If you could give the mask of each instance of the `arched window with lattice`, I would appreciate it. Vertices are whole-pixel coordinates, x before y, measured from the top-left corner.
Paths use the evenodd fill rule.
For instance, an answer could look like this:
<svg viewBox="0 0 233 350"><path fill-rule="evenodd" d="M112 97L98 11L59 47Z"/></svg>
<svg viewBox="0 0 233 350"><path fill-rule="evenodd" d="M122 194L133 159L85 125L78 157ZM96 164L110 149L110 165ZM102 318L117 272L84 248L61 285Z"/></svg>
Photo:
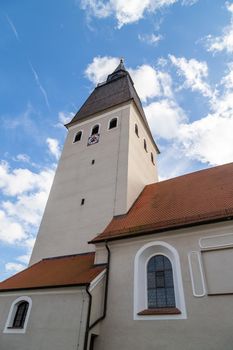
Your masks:
<svg viewBox="0 0 233 350"><path fill-rule="evenodd" d="M174 289L173 274L172 266L170 260L166 256L162 255L156 255L151 257L147 265L147 293L148 309L165 308L170 308L176 306Z"/></svg>

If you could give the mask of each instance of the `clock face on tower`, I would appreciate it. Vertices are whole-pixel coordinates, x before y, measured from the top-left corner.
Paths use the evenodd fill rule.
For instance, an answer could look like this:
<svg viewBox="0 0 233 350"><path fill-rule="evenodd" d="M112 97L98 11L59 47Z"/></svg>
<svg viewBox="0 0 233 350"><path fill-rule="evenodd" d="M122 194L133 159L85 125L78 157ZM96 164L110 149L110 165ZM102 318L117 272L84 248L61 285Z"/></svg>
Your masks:
<svg viewBox="0 0 233 350"><path fill-rule="evenodd" d="M99 142L99 134L93 134L95 135L91 135L88 139L88 145L92 145Z"/></svg>

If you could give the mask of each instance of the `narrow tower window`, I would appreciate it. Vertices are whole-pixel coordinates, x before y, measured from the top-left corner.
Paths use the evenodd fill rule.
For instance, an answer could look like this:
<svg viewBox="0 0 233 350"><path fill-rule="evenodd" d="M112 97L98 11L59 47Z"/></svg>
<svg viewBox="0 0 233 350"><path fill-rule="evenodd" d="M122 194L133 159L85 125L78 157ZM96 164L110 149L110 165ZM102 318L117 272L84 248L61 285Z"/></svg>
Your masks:
<svg viewBox="0 0 233 350"><path fill-rule="evenodd" d="M74 143L80 141L82 137L82 131L78 131L80 132L76 132L78 133L76 134L74 139Z"/></svg>
<svg viewBox="0 0 233 350"><path fill-rule="evenodd" d="M145 138L144 141L144 148L146 152L148 152L147 149L147 144Z"/></svg>
<svg viewBox="0 0 233 350"><path fill-rule="evenodd" d="M81 205L84 205L85 202L85 198L82 198L81 203Z"/></svg>
<svg viewBox="0 0 233 350"><path fill-rule="evenodd" d="M96 125L92 128L91 136L99 133L99 125L98 124Z"/></svg>
<svg viewBox="0 0 233 350"><path fill-rule="evenodd" d="M113 118L113 120L112 118L109 124L109 129L112 129L117 127L117 118Z"/></svg>
<svg viewBox="0 0 233 350"><path fill-rule="evenodd" d="M152 152L151 155L151 161L154 165L155 164L154 161L154 157Z"/></svg>
<svg viewBox="0 0 233 350"><path fill-rule="evenodd" d="M139 137L138 126L139 125L135 124L135 132L138 137Z"/></svg>

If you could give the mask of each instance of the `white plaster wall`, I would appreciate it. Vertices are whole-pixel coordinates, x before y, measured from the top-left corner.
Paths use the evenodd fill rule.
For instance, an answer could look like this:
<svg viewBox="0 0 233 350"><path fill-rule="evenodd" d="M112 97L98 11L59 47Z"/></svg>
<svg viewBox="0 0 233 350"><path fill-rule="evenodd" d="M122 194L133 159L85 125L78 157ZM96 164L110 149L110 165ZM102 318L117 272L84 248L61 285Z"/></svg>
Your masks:
<svg viewBox="0 0 233 350"><path fill-rule="evenodd" d="M157 172L157 152L154 145L151 140L147 131L143 123L138 111L133 102L130 114L129 141L129 154L128 177L128 187L127 208L128 211L132 205L145 186L158 181ZM135 133L135 124L138 124L139 138ZM147 152L145 151L144 146L144 139L146 140L147 146ZM151 158L151 153L153 153L154 161L155 164L152 163Z"/></svg>
<svg viewBox="0 0 233 350"><path fill-rule="evenodd" d="M96 350L116 350L120 349L135 350L149 350L153 349L174 350L199 350L231 350L233 341L232 324L232 315L233 295L195 297L193 294L188 259L189 251L200 251L199 239L203 237L228 233L233 231L232 223L215 224L157 234L132 239L113 242L109 242L111 253L111 261L109 285L109 295L106 319L102 322L100 335L96 341ZM187 315L187 319L169 320L135 320L133 311L134 303L134 259L137 252L143 245L156 241L163 241L174 247L179 254ZM97 249L99 258L103 259L104 250L100 245Z"/></svg>
<svg viewBox="0 0 233 350"><path fill-rule="evenodd" d="M93 289L92 291L91 289L92 299L92 303L90 319L90 325L92 325L97 319L103 315L104 296L105 288L106 276L104 275L103 277Z"/></svg>
<svg viewBox="0 0 233 350"><path fill-rule="evenodd" d="M128 141L128 132L130 105L124 106L78 124L70 129L64 147L44 214L30 262L32 264L44 257L48 257L86 252L95 249L88 242L103 230L113 217L116 200L116 194L117 188L122 188L120 211L124 213L126 209L127 183ZM100 123L100 142L87 147L87 142L92 128L96 123ZM118 116L118 127L108 131L109 119ZM78 130L83 130L82 141L73 144L74 137ZM81 206L81 198L85 198L85 204ZM95 165L90 163L95 159Z"/></svg>
<svg viewBox="0 0 233 350"><path fill-rule="evenodd" d="M82 350L83 346L86 322L87 309L88 301L85 289L71 288L66 289L48 290L31 292L7 293L0 293L0 350L59 350ZM10 306L16 298L22 296L28 295L32 300L32 306L25 334L3 333Z"/></svg>

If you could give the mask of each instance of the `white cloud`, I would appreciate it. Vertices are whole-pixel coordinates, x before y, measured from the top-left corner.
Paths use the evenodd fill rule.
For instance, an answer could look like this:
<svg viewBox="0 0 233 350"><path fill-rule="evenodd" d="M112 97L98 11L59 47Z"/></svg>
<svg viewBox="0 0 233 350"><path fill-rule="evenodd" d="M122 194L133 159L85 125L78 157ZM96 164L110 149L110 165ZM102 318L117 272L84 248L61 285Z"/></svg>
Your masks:
<svg viewBox="0 0 233 350"><path fill-rule="evenodd" d="M154 135L163 139L169 142L169 148L179 153L187 160L195 160L212 165L217 165L233 161L233 139L232 135L233 125L233 63L228 64L228 70L218 85L218 93L214 93L210 94L211 88L205 81L208 75L208 67L206 63L195 60L188 60L184 58L169 57L175 66L179 69L179 74L185 77L185 85L192 90L197 90L210 98L211 103L209 113L198 120L190 123L184 112L178 105L174 98L166 99L150 103L145 109L146 114ZM184 165L188 163L181 160Z"/></svg>
<svg viewBox="0 0 233 350"><path fill-rule="evenodd" d="M208 163L212 165L217 165L227 163L233 161L233 139L232 135L233 125L233 115L228 117L224 117L218 114L209 114L208 116L201 119L190 124L184 125L179 129L179 141L182 145L185 155L190 158L198 160L204 163Z"/></svg>
<svg viewBox="0 0 233 350"><path fill-rule="evenodd" d="M44 188L47 187L46 180L47 182L49 177L52 170L43 170L38 174L33 172L28 169L18 168L11 170L7 162L0 162L0 191L1 189L4 195L13 196L21 194L25 192L34 191L42 187Z"/></svg>
<svg viewBox="0 0 233 350"><path fill-rule="evenodd" d="M19 35L13 22L7 14L5 14L6 19L8 23L9 24L12 31L16 39L19 41Z"/></svg>
<svg viewBox="0 0 233 350"><path fill-rule="evenodd" d="M155 136L169 140L173 139L177 137L180 125L186 121L186 116L183 110L177 105L175 101L166 99L157 102L153 102L144 108L149 124L153 134Z"/></svg>
<svg viewBox="0 0 233 350"><path fill-rule="evenodd" d="M111 0L107 1L101 0L81 0L81 8L85 10L89 16L94 16L98 18L105 18L110 16L114 16L117 20L118 24L118 28L120 28L124 25L136 22L144 17L146 13L154 13L159 10L180 1L180 0L123 0ZM191 5L198 0L181 0L181 5Z"/></svg>
<svg viewBox="0 0 233 350"><path fill-rule="evenodd" d="M93 59L92 63L90 63L87 67L85 71L85 74L88 79L95 84L97 84L101 82L104 82L109 74L110 74L115 70L119 63L119 58L106 56L102 57L98 56Z"/></svg>
<svg viewBox="0 0 233 350"><path fill-rule="evenodd" d="M30 163L30 157L26 154L18 154L15 159L17 161L25 162L26 163Z"/></svg>
<svg viewBox="0 0 233 350"><path fill-rule="evenodd" d="M67 112L61 111L58 113L58 117L59 123L55 125L63 128L65 124L69 123L74 116L75 113L71 112Z"/></svg>
<svg viewBox="0 0 233 350"><path fill-rule="evenodd" d="M2 200L0 207L0 240L8 244L19 244L25 246L29 252L30 251L34 239L33 235L37 229L43 212L54 175L54 169L45 169L37 173L27 169L11 169L5 161L0 164L0 191L4 195L9 197L5 200Z"/></svg>
<svg viewBox="0 0 233 350"><path fill-rule="evenodd" d="M19 263L9 262L5 264L5 269L7 272L16 273L21 271L26 268L26 266Z"/></svg>
<svg viewBox="0 0 233 350"><path fill-rule="evenodd" d="M43 97L48 108L49 110L50 108L50 106L47 93L45 89L41 83L38 74L33 66L29 60L29 65L33 75L35 81L39 89L40 90Z"/></svg>
<svg viewBox="0 0 233 350"><path fill-rule="evenodd" d="M81 8L88 11L90 14L98 18L103 18L107 17L111 14L112 10L110 2L107 3L102 1L103 0L81 0Z"/></svg>
<svg viewBox="0 0 233 350"><path fill-rule="evenodd" d="M182 5L189 6L191 6L198 2L200 0L182 0Z"/></svg>
<svg viewBox="0 0 233 350"><path fill-rule="evenodd" d="M48 138L47 137L46 142L49 148L49 152L58 160L60 156L61 152L58 140L53 138Z"/></svg>
<svg viewBox="0 0 233 350"><path fill-rule="evenodd" d="M193 91L199 91L204 96L210 97L214 95L209 85L205 80L208 76L208 67L206 62L195 60L197 59L191 59L189 60L183 57L179 58L178 58L173 55L169 55L170 61L171 59L172 64L178 68L178 74L184 77L185 78L184 87L189 88Z"/></svg>
<svg viewBox="0 0 233 350"><path fill-rule="evenodd" d="M233 89L233 62L232 62L228 64L228 71L226 75L222 78L221 83L225 88L226 89Z"/></svg>
<svg viewBox="0 0 233 350"><path fill-rule="evenodd" d="M30 253L28 254L22 255L17 257L16 260L22 263L27 265L29 262L31 253L30 255Z"/></svg>
<svg viewBox="0 0 233 350"><path fill-rule="evenodd" d="M3 208L9 217L13 217L19 221L32 225L38 226L40 222L41 216L46 203L47 197L47 191L41 191L31 194L18 196L17 200L16 202L6 201L3 202L2 205Z"/></svg>
<svg viewBox="0 0 233 350"><path fill-rule="evenodd" d="M157 35L153 33L151 34L139 34L138 36L139 40L148 44L157 45L158 45L159 41L161 41L163 37L161 36L163 35Z"/></svg>
<svg viewBox="0 0 233 350"><path fill-rule="evenodd" d="M225 51L229 53L233 53L233 3L231 4L227 3L227 9L231 14L231 20L230 25L226 26L223 30L222 35L215 37L211 35L207 36L205 40L206 40L207 50L215 53L218 52Z"/></svg>
<svg viewBox="0 0 233 350"><path fill-rule="evenodd" d="M129 69L129 72L134 82L136 90L142 101L146 101L149 98L153 98L153 97L161 95L161 88L160 83L156 70L152 67L148 65L144 65L137 67L137 69Z"/></svg>
<svg viewBox="0 0 233 350"><path fill-rule="evenodd" d="M23 227L20 223L14 221L14 219L7 216L5 212L2 210L0 210L0 240L9 244L13 244L23 240L27 237Z"/></svg>

